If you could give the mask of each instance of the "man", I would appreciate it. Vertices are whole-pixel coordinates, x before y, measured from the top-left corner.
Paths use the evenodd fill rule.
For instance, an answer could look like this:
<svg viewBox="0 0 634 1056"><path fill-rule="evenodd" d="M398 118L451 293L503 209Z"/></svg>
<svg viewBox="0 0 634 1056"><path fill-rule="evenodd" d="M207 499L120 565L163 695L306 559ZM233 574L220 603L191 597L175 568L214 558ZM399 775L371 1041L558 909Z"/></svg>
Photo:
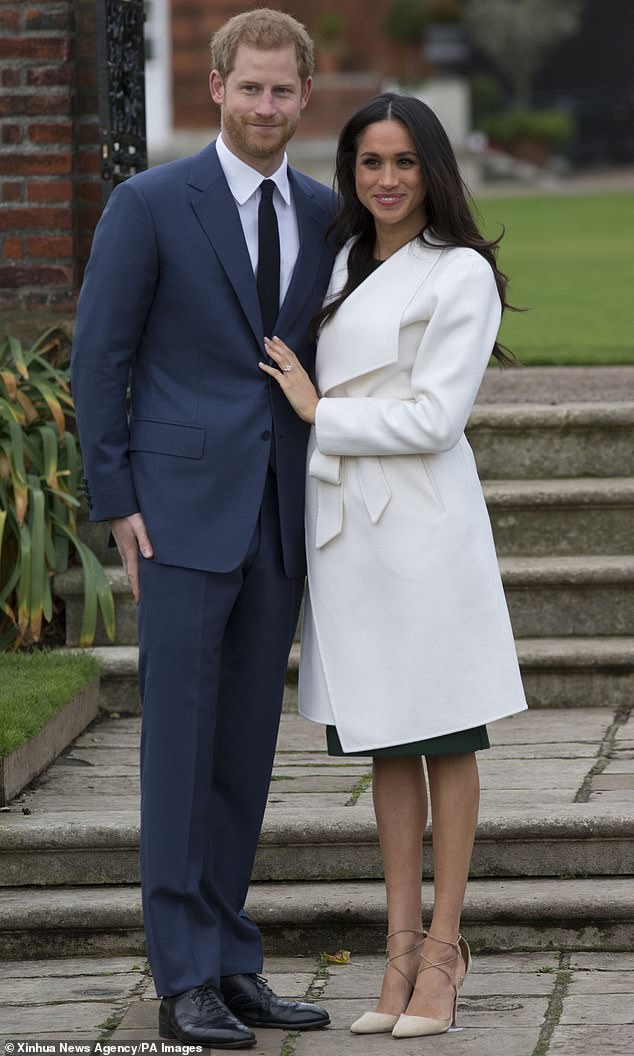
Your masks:
<svg viewBox="0 0 634 1056"><path fill-rule="evenodd" d="M313 1029L330 1021L317 1005L279 1000L258 975L262 967L261 936L244 907L270 779L288 655L297 618L304 578L303 505L306 429L278 389L259 369L265 336L282 335L309 369L314 351L308 324L322 302L333 259L324 237L335 206L331 192L287 166L285 150L310 95L314 50L304 27L282 12L260 9L233 17L212 39L211 97L221 108L221 136L197 156L140 173L114 190L98 226L80 299L73 355L73 383L92 520L109 520L138 605L143 728L141 742L141 877L148 952L160 1003L160 1035L222 1048L249 1047L257 1042L249 1026ZM127 416L126 393L131 376L131 413Z"/></svg>

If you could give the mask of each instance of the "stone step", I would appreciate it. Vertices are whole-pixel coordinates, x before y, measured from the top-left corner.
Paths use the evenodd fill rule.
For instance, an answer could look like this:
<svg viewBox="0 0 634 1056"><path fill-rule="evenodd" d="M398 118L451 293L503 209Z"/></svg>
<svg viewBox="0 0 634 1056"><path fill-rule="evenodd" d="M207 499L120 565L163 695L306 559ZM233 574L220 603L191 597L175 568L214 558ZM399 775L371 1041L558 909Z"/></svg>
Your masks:
<svg viewBox="0 0 634 1056"><path fill-rule="evenodd" d="M618 637L607 636L575 638L525 638L517 640L517 651L529 705L538 708L561 707L612 707L630 705L634 695L634 637ZM139 714L137 670L139 649L135 646L97 647L92 649L102 668L100 703L105 710L122 714ZM300 649L299 643L295 643L290 652L283 711L292 712L297 708L297 677Z"/></svg>
<svg viewBox="0 0 634 1056"><path fill-rule="evenodd" d="M634 872L634 819L630 811L612 802L609 811L599 803L565 803L553 810L528 812L510 807L500 817L499 808L485 799L471 863L471 876L476 879L546 877L631 876ZM119 810L106 813L73 811L72 822L64 814L6 815L0 827L0 885L4 888L119 885L138 884L138 812ZM268 807L253 874L256 882L290 882L380 880L383 874L375 821L370 802L359 804L354 809L334 803L306 818L301 807L292 805L292 797L282 806ZM430 854L426 854L426 878L430 875Z"/></svg>
<svg viewBox="0 0 634 1056"><path fill-rule="evenodd" d="M550 480L510 480L484 481L483 490L491 519L498 555L503 556L529 556L582 555L586 554L631 555L634 549L634 478L611 477Z"/></svg>
<svg viewBox="0 0 634 1056"><path fill-rule="evenodd" d="M528 704L533 708L623 707L631 705L634 694L634 637L601 636L597 637L549 637L521 638L516 640L517 653ZM287 680L296 681L301 647L295 643L290 653Z"/></svg>
<svg viewBox="0 0 634 1056"><path fill-rule="evenodd" d="M500 950L599 949L605 951L630 949L634 940L634 886L629 878L609 877L586 879L473 880L468 887L462 921L463 930L475 950L482 952ZM73 956L143 955L144 939L139 887L104 886L97 888L15 888L0 894L0 957L7 960ZM262 930L268 954L310 954L347 948L354 953L377 952L385 947L385 887L379 880L342 883L253 884L246 906ZM422 885L425 908L430 908L433 896L431 884Z"/></svg>
<svg viewBox="0 0 634 1056"><path fill-rule="evenodd" d="M107 522L89 522L87 510L82 510L78 519L77 529L80 538L91 548L102 565L107 566L119 567L122 563L116 545L109 546L111 533Z"/></svg>
<svg viewBox="0 0 634 1056"><path fill-rule="evenodd" d="M120 562L116 565L106 565L104 569L113 594L115 608L116 636L114 643L110 643L105 633L100 615L98 617L95 645L100 646L111 645L124 646L137 644L137 626L136 605L130 589L126 574ZM65 572L55 576L54 585L55 593L65 600L66 642L67 646L78 646L83 612L83 569L79 566L74 566Z"/></svg>
<svg viewBox="0 0 634 1056"><path fill-rule="evenodd" d="M584 478L576 480L485 481L483 488L490 515L498 553L501 557L514 556L629 556L634 549L634 478ZM136 608L123 567L106 566L106 573L115 597L116 645L130 645L137 641ZM66 640L68 645L78 645L83 608L83 573L81 567L74 567L55 577L55 590L66 602ZM95 645L110 644L99 621Z"/></svg>
<svg viewBox="0 0 634 1056"><path fill-rule="evenodd" d="M634 476L634 402L616 403L572 403L555 405L523 403L513 404L476 404L469 421L467 436L473 448L481 479L514 479Z"/></svg>
<svg viewBox="0 0 634 1056"><path fill-rule="evenodd" d="M108 712L123 715L137 715L141 712L138 683L138 645L109 645L93 646L89 650L99 662L102 674L100 685L100 708ZM297 674L298 660L294 659L289 667L287 682L285 689L283 710L287 712L297 711ZM293 645L292 656L298 655L298 645ZM66 647L73 650L77 647Z"/></svg>
<svg viewBox="0 0 634 1056"><path fill-rule="evenodd" d="M515 637L618 636L634 635L634 556L582 556L533 557L504 557L499 560Z"/></svg>
<svg viewBox="0 0 634 1056"><path fill-rule="evenodd" d="M553 557L525 555L500 557L500 564L510 615L516 638L579 635L634 635L634 555L628 553L606 554L564 554ZM108 567L107 572L115 598L116 632L115 644L110 644L99 622L95 644L117 649L112 658L112 670L125 677L118 661L126 657L125 648L136 644L136 611L124 569ZM78 646L82 606L80 569L74 568L56 578L56 590L67 602L67 641L69 646Z"/></svg>
<svg viewBox="0 0 634 1056"><path fill-rule="evenodd" d="M94 646L89 650L99 663L101 668L100 693L100 707L107 712L128 715L137 715L141 713L138 682L138 645L112 645Z"/></svg>
<svg viewBox="0 0 634 1056"><path fill-rule="evenodd" d="M630 707L634 696L634 637L580 637L575 638L527 638L516 641L518 657L527 700L531 708Z"/></svg>

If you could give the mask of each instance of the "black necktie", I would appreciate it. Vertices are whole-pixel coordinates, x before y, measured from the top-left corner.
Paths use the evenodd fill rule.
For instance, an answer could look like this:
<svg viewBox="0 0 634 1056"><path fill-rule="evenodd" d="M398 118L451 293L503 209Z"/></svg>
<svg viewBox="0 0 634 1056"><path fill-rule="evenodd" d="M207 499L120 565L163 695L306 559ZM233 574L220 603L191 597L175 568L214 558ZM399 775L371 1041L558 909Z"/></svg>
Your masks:
<svg viewBox="0 0 634 1056"><path fill-rule="evenodd" d="M272 197L275 187L274 181L266 179L261 184L261 197L258 213L258 251L257 288L261 309L265 336L272 337L274 327L279 311L280 283L280 251L278 223Z"/></svg>

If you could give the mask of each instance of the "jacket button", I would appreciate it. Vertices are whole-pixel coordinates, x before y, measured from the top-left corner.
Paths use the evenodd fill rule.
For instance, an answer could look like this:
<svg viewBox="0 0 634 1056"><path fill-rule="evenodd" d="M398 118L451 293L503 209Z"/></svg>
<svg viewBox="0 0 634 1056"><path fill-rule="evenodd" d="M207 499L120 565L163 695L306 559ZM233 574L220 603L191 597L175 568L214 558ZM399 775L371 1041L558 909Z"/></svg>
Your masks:
<svg viewBox="0 0 634 1056"><path fill-rule="evenodd" d="M271 439L271 432L268 430L264 430L261 435L261 439L266 441Z"/></svg>

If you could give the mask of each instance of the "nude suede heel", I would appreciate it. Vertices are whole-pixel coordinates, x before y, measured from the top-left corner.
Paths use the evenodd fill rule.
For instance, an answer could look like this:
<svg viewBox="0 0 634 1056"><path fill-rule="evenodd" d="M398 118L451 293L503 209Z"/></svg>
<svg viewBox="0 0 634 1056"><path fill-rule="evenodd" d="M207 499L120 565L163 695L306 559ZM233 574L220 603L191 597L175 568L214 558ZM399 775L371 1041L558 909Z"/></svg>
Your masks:
<svg viewBox="0 0 634 1056"><path fill-rule="evenodd" d="M388 1033L392 1032L399 1019L399 1014L375 1012L366 1012L350 1026L350 1032L356 1034L365 1034ZM415 931L411 929L404 929L391 933L387 936L387 940L398 934L408 933L421 936L420 940L403 952L390 957L386 945L386 967L391 967L405 979L413 990L414 982L393 962L399 958L417 951L422 945L427 935L426 931Z"/></svg>
<svg viewBox="0 0 634 1056"><path fill-rule="evenodd" d="M439 939L429 933L429 937L440 943L450 946L456 952L441 962L431 962L422 954L422 960L426 962L419 969L418 974L435 967L444 973L450 981L454 989L454 996L452 1010L452 1016L448 1019L439 1019L401 1014L394 1027L392 1033L393 1038L406 1038L435 1035L447 1032L449 1028L456 1025L458 991L471 968L471 955L467 941L460 935L458 941L454 943ZM465 970L457 985L446 966L455 962L457 957L461 957L464 963Z"/></svg>

